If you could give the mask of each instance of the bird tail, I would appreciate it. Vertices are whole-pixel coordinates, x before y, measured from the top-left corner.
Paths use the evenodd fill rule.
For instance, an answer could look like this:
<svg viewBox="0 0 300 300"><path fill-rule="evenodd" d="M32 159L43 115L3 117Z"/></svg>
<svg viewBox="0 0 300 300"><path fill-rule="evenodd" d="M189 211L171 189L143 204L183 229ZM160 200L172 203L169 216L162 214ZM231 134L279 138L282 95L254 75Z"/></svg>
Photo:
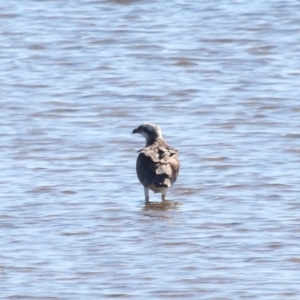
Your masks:
<svg viewBox="0 0 300 300"><path fill-rule="evenodd" d="M156 174L153 180L153 184L154 182L155 186L160 187L171 187L172 185L172 183L168 175L166 174Z"/></svg>

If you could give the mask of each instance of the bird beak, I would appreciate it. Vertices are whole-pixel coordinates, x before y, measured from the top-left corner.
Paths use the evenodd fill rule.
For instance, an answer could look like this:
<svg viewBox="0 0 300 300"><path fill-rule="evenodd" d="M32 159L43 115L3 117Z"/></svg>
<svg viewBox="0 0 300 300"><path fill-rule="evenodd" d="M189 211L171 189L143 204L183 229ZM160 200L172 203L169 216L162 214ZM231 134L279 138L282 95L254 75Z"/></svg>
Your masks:
<svg viewBox="0 0 300 300"><path fill-rule="evenodd" d="M138 128L137 128L133 130L132 133L133 134L139 133Z"/></svg>

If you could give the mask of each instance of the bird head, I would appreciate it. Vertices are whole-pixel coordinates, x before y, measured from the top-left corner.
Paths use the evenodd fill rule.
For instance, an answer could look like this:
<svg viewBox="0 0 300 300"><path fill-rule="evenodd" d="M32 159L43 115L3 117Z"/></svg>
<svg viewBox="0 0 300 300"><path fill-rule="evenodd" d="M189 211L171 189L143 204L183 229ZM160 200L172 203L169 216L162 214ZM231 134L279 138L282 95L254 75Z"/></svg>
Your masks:
<svg viewBox="0 0 300 300"><path fill-rule="evenodd" d="M152 141L156 140L157 138L161 138L162 140L162 134L160 126L156 125L152 123L146 123L142 124L137 128L133 130L132 134L140 133L146 140L146 145L150 143Z"/></svg>

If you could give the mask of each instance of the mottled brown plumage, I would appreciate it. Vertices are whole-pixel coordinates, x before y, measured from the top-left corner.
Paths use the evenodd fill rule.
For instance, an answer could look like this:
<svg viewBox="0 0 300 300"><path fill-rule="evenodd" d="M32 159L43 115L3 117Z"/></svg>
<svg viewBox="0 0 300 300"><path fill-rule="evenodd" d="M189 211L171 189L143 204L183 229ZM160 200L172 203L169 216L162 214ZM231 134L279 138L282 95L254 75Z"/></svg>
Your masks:
<svg viewBox="0 0 300 300"><path fill-rule="evenodd" d="M138 151L139 153L136 164L136 170L138 178L144 187L145 193L145 201L149 201L149 189L156 193L162 193L162 200L165 200L167 189L172 186L178 177L179 169L179 160L178 151L174 148L168 145L163 139L161 132L160 127L154 124L143 124L133 131L133 133L139 133L145 137L146 141L146 146L142 149Z"/></svg>

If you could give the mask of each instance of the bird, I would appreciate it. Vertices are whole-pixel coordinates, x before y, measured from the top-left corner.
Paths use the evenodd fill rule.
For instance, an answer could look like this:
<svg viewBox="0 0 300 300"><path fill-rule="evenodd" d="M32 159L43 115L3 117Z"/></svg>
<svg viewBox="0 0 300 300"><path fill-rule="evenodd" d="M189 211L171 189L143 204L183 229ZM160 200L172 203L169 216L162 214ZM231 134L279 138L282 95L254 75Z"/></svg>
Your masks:
<svg viewBox="0 0 300 300"><path fill-rule="evenodd" d="M146 142L145 147L137 152L139 153L136 162L136 170L137 176L140 182L144 187L145 203L149 202L149 189L155 193L161 193L161 197L162 201L166 200L167 189L171 187L178 177L180 164L179 161L179 151L168 145L163 138L160 126L152 123L144 123L132 131L132 134L139 134L143 136Z"/></svg>

